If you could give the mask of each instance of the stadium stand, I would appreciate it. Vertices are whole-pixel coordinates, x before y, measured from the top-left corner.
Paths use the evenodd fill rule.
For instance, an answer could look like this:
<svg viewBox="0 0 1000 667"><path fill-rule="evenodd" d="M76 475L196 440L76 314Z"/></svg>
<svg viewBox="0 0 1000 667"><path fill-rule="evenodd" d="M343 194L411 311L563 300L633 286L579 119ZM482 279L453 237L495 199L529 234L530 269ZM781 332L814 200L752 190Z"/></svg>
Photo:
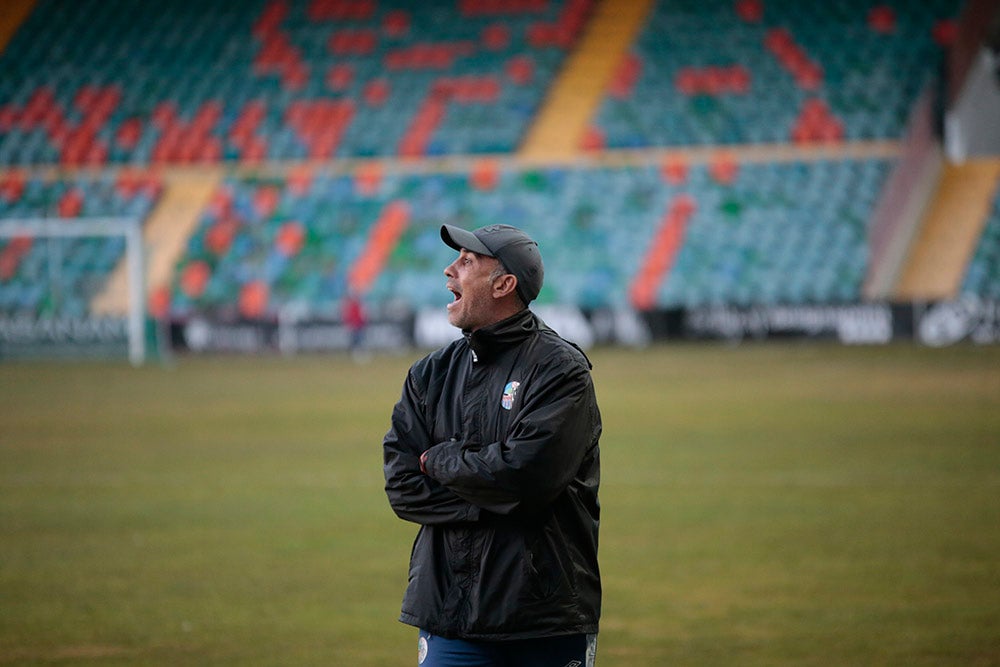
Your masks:
<svg viewBox="0 0 1000 667"><path fill-rule="evenodd" d="M11 316L20 315L43 316L49 315L82 316L90 311L90 300L100 292L111 273L123 258L125 241L122 237L87 237L67 239L33 238L29 236L17 236L10 239L0 239L0 313ZM13 172L0 177L0 219L63 218L71 226L74 218L117 217L144 220L160 195L162 187L160 180L146 174L126 171L116 174L48 180Z"/></svg>
<svg viewBox="0 0 1000 667"><path fill-rule="evenodd" d="M214 193L189 241L175 273L171 309L178 316L203 311L247 317L258 316L286 304L305 302L318 308L342 298L347 288L347 267L362 251L367 232L389 200L378 192L356 196L354 179L347 176L305 178L301 173L296 178L228 178Z"/></svg>
<svg viewBox="0 0 1000 667"><path fill-rule="evenodd" d="M169 313L169 293L175 267L200 216L222 178L222 170L216 168L171 169L162 176L163 192L146 218L143 225L145 252L145 288L148 311L154 318L165 319ZM128 313L129 300L128 267L124 261L119 263L102 290L92 302L91 309L95 314L113 316Z"/></svg>
<svg viewBox="0 0 1000 667"><path fill-rule="evenodd" d="M867 262L866 226L889 166L883 160L847 161L758 165L739 168L739 176L730 184L707 188L697 196L697 206L675 266L656 303L669 306L849 303L858 301Z"/></svg>
<svg viewBox="0 0 1000 667"><path fill-rule="evenodd" d="M178 315L239 305L241 316L277 315L284 306L304 306L315 311L330 310L354 282L374 303L387 304L397 299L412 307L444 304L448 298L441 273L450 251L440 243L438 230L442 221L469 227L497 223L525 226L544 248L548 279L538 302L570 304L586 309L615 306L630 294L638 307L677 307L712 304L837 303L857 301L867 259L865 226L889 165L885 160L832 161L691 166L678 176L676 166L645 165L591 168L498 168L487 174L482 166L453 173L387 175L371 190L349 175L319 176L307 182L229 178L219 190L191 240L177 273L173 307ZM680 224L670 249L677 257L672 270L639 270L660 260L646 252L658 228ZM649 274L647 286L632 285L636 277Z"/></svg>
<svg viewBox="0 0 1000 667"><path fill-rule="evenodd" d="M611 148L898 139L910 108L919 91L937 75L941 60L940 43L957 14L957 4L946 0L913 3L901 1L873 3L866 0L808 4L791 0L713 0L706 2L659 0L627 59L621 64L593 125L599 148Z"/></svg>
<svg viewBox="0 0 1000 667"><path fill-rule="evenodd" d="M538 302L601 309L630 304L638 310L859 302L870 257L869 224L900 153L913 103L939 76L964 3L958 0L840 0L824 4L782 0L440 0L249 0L232 4L171 0L154 5L121 0L39 0L19 25L0 26L8 39L0 64L0 217L123 215L144 219L152 248L151 311L163 318L275 319L287 310L334 313L351 290L379 309L437 307L449 299L440 274L450 255L436 231L443 221L469 228L499 221L523 226L542 243L549 278ZM49 313L47 278L38 242L0 241L0 313ZM65 262L84 267L79 292L96 301L72 305L75 312L122 310L106 290L121 254L81 241ZM997 272L994 216L979 237L985 211L961 209L968 231L968 268L962 290L991 295ZM911 250L909 269L934 282L908 293L906 275L896 289L900 299L954 294L936 267L958 244L945 249ZM932 208L950 211L945 186ZM144 183L122 191L121 179Z"/></svg>
<svg viewBox="0 0 1000 667"><path fill-rule="evenodd" d="M588 139L589 122L616 67L628 50L649 11L653 0L633 0L626 3L602 3L597 6L587 28L562 71L553 83L545 104L520 148L520 155L526 159L565 159L574 157L582 142Z"/></svg>
<svg viewBox="0 0 1000 667"><path fill-rule="evenodd" d="M188 0L151 4L119 0L41 1L13 38L0 61L0 165L178 164L397 155L413 156L511 151L516 147L552 79L590 12L590 0L497 3L483 0L467 0L452 6L396 1L261 0L235 3L204 3Z"/></svg>

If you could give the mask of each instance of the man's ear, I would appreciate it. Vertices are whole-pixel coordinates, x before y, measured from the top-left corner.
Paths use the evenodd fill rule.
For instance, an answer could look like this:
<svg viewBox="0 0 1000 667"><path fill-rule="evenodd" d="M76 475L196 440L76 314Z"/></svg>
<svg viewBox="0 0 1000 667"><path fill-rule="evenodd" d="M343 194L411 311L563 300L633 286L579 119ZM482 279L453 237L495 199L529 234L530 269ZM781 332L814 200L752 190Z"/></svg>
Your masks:
<svg viewBox="0 0 1000 667"><path fill-rule="evenodd" d="M512 274L505 274L495 279L493 285L493 298L502 298L516 292L517 278Z"/></svg>

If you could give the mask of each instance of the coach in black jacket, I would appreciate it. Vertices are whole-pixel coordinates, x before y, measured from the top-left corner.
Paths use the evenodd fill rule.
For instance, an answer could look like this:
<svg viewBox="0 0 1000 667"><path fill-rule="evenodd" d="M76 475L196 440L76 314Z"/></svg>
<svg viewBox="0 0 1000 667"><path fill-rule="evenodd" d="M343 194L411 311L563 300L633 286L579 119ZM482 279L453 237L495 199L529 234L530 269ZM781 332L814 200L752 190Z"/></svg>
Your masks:
<svg viewBox="0 0 1000 667"><path fill-rule="evenodd" d="M413 547L401 621L420 628L420 664L456 665L465 663L443 657L451 639L492 656L509 648L545 649L546 642L588 646L589 660L571 657L557 664L592 664L602 598L598 565L600 417L587 357L574 345L562 339L527 308L542 287L543 267L536 243L517 228L496 224L470 232L444 225L441 238L460 255L444 272L455 299L448 306L449 322L463 331L464 336L415 363L410 369L383 443L386 493L397 516L421 525ZM529 664L530 657L506 654L495 661Z"/></svg>

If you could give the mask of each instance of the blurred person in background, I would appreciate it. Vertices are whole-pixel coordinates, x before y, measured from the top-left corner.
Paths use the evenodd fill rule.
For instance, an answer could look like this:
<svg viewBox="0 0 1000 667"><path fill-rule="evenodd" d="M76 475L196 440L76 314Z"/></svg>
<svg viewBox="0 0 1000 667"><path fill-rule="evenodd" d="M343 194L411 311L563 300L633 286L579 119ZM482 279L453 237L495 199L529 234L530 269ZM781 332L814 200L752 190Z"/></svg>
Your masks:
<svg viewBox="0 0 1000 667"><path fill-rule="evenodd" d="M422 667L557 667L594 665L602 588L597 557L599 518L599 441L602 425L586 354L545 325L528 307L542 288L544 270L537 243L518 228L494 224L470 232L445 224L441 229L442 240L460 254L443 272L455 299L447 306L449 323L462 330L463 336L411 365L383 443L385 486L391 507L400 518L420 525L411 553L408 582L400 620L418 628L418 664Z"/></svg>
<svg viewBox="0 0 1000 667"><path fill-rule="evenodd" d="M345 298L342 305L342 319L348 328L350 336L350 350L352 357L355 361L367 361L365 350L365 330L367 323L367 314L359 295L352 289Z"/></svg>

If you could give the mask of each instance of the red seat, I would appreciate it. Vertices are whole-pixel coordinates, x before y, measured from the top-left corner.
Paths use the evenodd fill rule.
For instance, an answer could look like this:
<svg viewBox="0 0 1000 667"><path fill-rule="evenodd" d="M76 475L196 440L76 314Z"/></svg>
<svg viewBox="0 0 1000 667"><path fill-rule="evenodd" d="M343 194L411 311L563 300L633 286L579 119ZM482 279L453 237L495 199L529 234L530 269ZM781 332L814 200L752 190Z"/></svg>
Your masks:
<svg viewBox="0 0 1000 667"><path fill-rule="evenodd" d="M192 299L199 299L203 294L211 275L211 270L209 266L206 262L200 260L196 260L189 263L182 269L179 281L181 291L188 297Z"/></svg>
<svg viewBox="0 0 1000 667"><path fill-rule="evenodd" d="M262 317L266 314L270 295L270 291L268 285L262 281L258 280L245 284L240 291L239 295L238 306L240 314L249 319L258 319Z"/></svg>

